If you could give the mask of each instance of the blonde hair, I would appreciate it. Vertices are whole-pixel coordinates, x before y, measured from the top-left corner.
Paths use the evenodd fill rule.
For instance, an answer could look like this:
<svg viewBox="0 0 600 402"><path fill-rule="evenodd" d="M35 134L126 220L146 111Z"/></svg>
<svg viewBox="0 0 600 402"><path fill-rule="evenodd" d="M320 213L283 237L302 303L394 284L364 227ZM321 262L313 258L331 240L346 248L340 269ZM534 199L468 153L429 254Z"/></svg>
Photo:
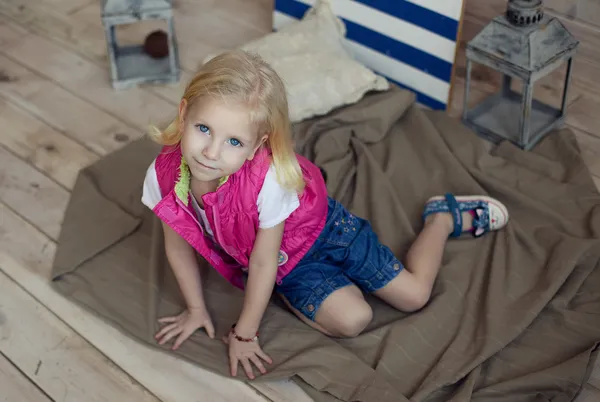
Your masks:
<svg viewBox="0 0 600 402"><path fill-rule="evenodd" d="M251 121L260 127L260 132L267 132L266 146L270 148L278 181L283 187L301 192L305 184L301 170L294 149L288 112L288 104L284 83L272 67L257 55L238 50L223 53L215 57L205 64L201 68L186 86L182 99L187 101L188 109L194 101L204 96L215 97L219 96L242 102L249 107ZM152 126L150 135L157 143L170 146L178 145L181 140L182 134L180 123L183 117L178 115L163 131Z"/></svg>

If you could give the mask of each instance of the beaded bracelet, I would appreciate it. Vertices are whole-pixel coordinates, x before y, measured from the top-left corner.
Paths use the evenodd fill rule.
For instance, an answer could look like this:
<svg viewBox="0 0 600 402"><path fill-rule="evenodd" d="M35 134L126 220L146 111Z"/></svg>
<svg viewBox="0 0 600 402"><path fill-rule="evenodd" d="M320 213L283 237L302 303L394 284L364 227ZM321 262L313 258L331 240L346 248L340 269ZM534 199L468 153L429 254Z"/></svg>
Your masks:
<svg viewBox="0 0 600 402"><path fill-rule="evenodd" d="M243 338L236 334L235 329L236 323L234 323L231 328L230 333L234 336L236 340L243 342L247 342L258 341L258 337L259 333L258 331L255 336L251 338Z"/></svg>

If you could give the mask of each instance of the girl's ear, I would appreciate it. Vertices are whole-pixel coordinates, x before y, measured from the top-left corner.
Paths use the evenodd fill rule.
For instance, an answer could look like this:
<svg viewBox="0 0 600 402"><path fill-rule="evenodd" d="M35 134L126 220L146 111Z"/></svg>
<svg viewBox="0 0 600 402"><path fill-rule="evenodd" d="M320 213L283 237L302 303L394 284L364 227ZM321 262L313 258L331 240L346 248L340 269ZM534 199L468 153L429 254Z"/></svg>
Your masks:
<svg viewBox="0 0 600 402"><path fill-rule="evenodd" d="M268 134L264 134L259 141L257 146L256 147L255 151L265 143L268 137Z"/></svg>
<svg viewBox="0 0 600 402"><path fill-rule="evenodd" d="M268 137L267 133L266 135L265 133L257 143L254 148L252 153L251 154L248 158L248 160L252 160L254 157L258 149L264 144Z"/></svg>
<svg viewBox="0 0 600 402"><path fill-rule="evenodd" d="M179 106L179 123L182 124L183 124L184 119L188 104L186 99L182 99Z"/></svg>

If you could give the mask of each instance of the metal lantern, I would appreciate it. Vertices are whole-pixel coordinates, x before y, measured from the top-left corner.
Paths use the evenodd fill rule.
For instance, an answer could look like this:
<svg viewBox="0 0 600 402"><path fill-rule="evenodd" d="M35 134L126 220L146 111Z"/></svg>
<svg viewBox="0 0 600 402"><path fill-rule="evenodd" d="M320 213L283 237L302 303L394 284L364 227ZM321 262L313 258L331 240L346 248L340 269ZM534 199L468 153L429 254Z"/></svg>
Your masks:
<svg viewBox="0 0 600 402"><path fill-rule="evenodd" d="M549 132L564 123L573 56L579 43L566 29L559 20L544 14L541 0L509 0L506 14L495 18L467 45L466 52L467 61L463 116L463 122L480 135L496 143L502 140L508 140L526 150L530 150ZM499 92L489 97L469 111L468 107L472 63L479 63L498 71L503 74L502 86ZM560 109L533 99L534 83L567 62L566 74ZM511 86L513 78L523 80L522 93L515 92Z"/></svg>
<svg viewBox="0 0 600 402"><path fill-rule="evenodd" d="M114 89L124 89L136 86L143 83L149 84L170 83L177 83L180 77L178 54L175 36L171 0L102 0L102 20L105 31L111 74L112 85ZM118 46L115 31L116 26L151 20L165 20L167 27L166 31L157 31L148 36L144 44L129 46Z"/></svg>

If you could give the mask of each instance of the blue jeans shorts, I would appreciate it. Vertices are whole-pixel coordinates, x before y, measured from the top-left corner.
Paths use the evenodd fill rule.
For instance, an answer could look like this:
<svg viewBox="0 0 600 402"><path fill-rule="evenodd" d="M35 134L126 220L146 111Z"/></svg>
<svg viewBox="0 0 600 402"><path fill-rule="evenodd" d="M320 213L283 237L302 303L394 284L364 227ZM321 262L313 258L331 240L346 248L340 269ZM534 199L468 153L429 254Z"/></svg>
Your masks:
<svg viewBox="0 0 600 402"><path fill-rule="evenodd" d="M276 287L275 291L283 295L292 305L309 319L314 321L315 315L324 300L336 290L352 284L357 285L363 292L370 293L382 288L398 275L404 267L388 247L380 243L369 222L351 214L337 201L329 197L327 221L321 235L309 251L291 272Z"/></svg>

